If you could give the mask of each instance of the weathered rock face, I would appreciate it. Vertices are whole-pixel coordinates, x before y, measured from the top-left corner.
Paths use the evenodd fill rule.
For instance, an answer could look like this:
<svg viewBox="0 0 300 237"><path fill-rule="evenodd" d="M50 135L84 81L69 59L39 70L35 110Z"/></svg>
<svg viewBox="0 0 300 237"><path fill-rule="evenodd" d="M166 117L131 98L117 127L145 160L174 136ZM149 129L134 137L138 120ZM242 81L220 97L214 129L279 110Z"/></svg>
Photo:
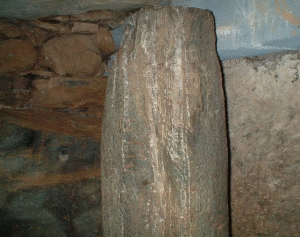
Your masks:
<svg viewBox="0 0 300 237"><path fill-rule="evenodd" d="M67 36L59 37L55 38L48 41L44 44L42 50L42 54L48 64L56 73L60 75L79 76L92 76L96 74L102 75L104 72L102 65L102 58L94 37L89 35L65 35Z"/></svg>
<svg viewBox="0 0 300 237"><path fill-rule="evenodd" d="M14 95L13 92L13 79L12 77L4 76L2 75L0 78L0 84L1 82L0 91L0 103L3 105L7 106L13 104L15 101L16 100Z"/></svg>
<svg viewBox="0 0 300 237"><path fill-rule="evenodd" d="M35 46L40 46L47 40L49 36L49 32L46 30L42 28L37 27L33 27L29 24L23 24L21 28L22 30L22 31L34 45Z"/></svg>
<svg viewBox="0 0 300 237"><path fill-rule="evenodd" d="M0 73L16 73L24 71L33 68L36 62L37 58L37 54L33 44L30 41L26 40L14 39L10 39L8 40L0 41Z"/></svg>
<svg viewBox="0 0 300 237"><path fill-rule="evenodd" d="M300 141L300 82L299 78L300 62L300 51L295 51L238 60L226 61L224 65L224 69L228 102L230 141L231 139L232 198L233 236L298 236L300 219L299 213L300 209L300 151L299 147Z"/></svg>
<svg viewBox="0 0 300 237"><path fill-rule="evenodd" d="M141 10L129 20L124 36L123 43L118 53L107 88L102 140L101 157L103 229L104 236L199 236L228 236L227 183L227 149L224 100L221 73L215 47L214 19L211 13L200 9L169 7L158 7Z"/></svg>
<svg viewBox="0 0 300 237"><path fill-rule="evenodd" d="M126 18L127 13L110 12L107 18L108 11L97 11L98 21L81 20L70 20L70 16L54 16L32 21L9 19L0 19L0 224L0 235L11 236L76 236L80 237L91 236L99 236L101 232L100 148L102 116L107 78L96 75L104 73L105 64L116 48L110 33L111 25L117 26Z"/></svg>
<svg viewBox="0 0 300 237"><path fill-rule="evenodd" d="M71 76L80 77L100 76L105 73L106 65L109 56L116 52L116 46L109 30L122 25L127 17L133 13L127 12L116 12L104 10L97 10L88 12L83 14L67 16L68 15L45 17L35 20L0 19L0 73L19 73L33 68L38 69L43 68L50 69L60 76Z"/></svg>
<svg viewBox="0 0 300 237"><path fill-rule="evenodd" d="M147 6L156 5L163 2L168 2L165 0L125 0L127 1L121 0L60 0L35 0L33 5L31 0L26 0L18 1L17 0L13 2L6 2L6 4L2 4L0 10L0 17L12 18L13 17L25 19L32 19L41 17L54 15L73 14L83 13L92 10L96 10L100 9L105 10L119 11L128 10L138 9Z"/></svg>
<svg viewBox="0 0 300 237"><path fill-rule="evenodd" d="M18 37L22 35L23 34L21 30L17 25L19 23L18 20L12 20L4 19L0 19L0 34L2 34L7 37L12 38Z"/></svg>
<svg viewBox="0 0 300 237"><path fill-rule="evenodd" d="M73 25L72 30L73 33L90 34L94 34L98 32L98 24L96 23L77 22L76 21Z"/></svg>
<svg viewBox="0 0 300 237"><path fill-rule="evenodd" d="M105 10L94 10L96 11L91 11L81 14L76 15L72 15L70 16L70 20L71 22L75 21L80 22L100 22L104 20L111 20L124 17L125 13L121 12L117 12Z"/></svg>
<svg viewBox="0 0 300 237"><path fill-rule="evenodd" d="M102 55L107 56L112 54L116 52L116 48L117 49L111 34L110 33L107 29L108 28L100 27L97 33L96 38L97 44L101 51Z"/></svg>
<svg viewBox="0 0 300 237"><path fill-rule="evenodd" d="M9 106L13 108L21 107L28 103L31 97L31 93L28 89L30 82L25 78L20 77L12 75L10 76L0 75L0 107L3 106Z"/></svg>
<svg viewBox="0 0 300 237"><path fill-rule="evenodd" d="M0 117L15 124L33 129L77 136L88 136L99 141L101 136L101 130L93 128L101 128L102 117L104 106L106 79L103 75L110 55L116 51L116 46L110 33L110 24L117 25L132 13L126 12L116 12L99 10L84 14L68 16L67 15L46 17L31 21L12 19L0 19L0 81L1 85L0 92Z"/></svg>
<svg viewBox="0 0 300 237"><path fill-rule="evenodd" d="M104 100L107 78L105 77L85 78L63 77L57 77L46 80L48 79L35 80L33 83L34 88L33 92L33 96L31 100L31 108L44 109L71 108L88 108L92 104L96 107L104 106Z"/></svg>
<svg viewBox="0 0 300 237"><path fill-rule="evenodd" d="M100 169L100 144L88 138L82 139L77 139L73 137L41 132L5 123L0 123L0 168L1 174L0 181L0 212L1 236L28 236L63 237L73 235L80 237L91 236L99 236L101 231L101 192Z"/></svg>
<svg viewBox="0 0 300 237"><path fill-rule="evenodd" d="M98 32L99 22L69 22L69 16L57 16L50 19L43 19L34 21L0 20L0 177L0 232L6 236L63 236L74 235L83 237L88 235L97 236L101 233L100 152L101 127L106 78L102 77L89 77L89 75L103 74L104 65L101 55L105 55L106 61L111 49L115 51L114 43L110 41L106 47L105 40L111 40L108 29L103 36ZM41 49L46 42L51 43L51 40L60 42L47 52L49 56L48 60L41 60ZM58 73L65 75L80 75L77 77L62 77ZM108 23L100 26L109 29ZM73 38L69 42L63 41L69 37Z"/></svg>
<svg viewBox="0 0 300 237"><path fill-rule="evenodd" d="M31 21L31 24L37 27L39 27L43 29L51 31L56 32L63 34L69 32L70 30L70 26L68 24L62 23L61 22L57 23L42 22L39 20L34 20L36 21Z"/></svg>

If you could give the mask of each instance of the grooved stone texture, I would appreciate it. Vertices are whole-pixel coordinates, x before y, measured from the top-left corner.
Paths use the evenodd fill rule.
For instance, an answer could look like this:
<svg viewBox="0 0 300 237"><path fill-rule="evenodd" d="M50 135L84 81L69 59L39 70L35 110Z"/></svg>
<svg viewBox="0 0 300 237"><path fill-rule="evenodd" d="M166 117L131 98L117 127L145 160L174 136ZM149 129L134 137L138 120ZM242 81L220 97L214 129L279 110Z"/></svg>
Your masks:
<svg viewBox="0 0 300 237"><path fill-rule="evenodd" d="M294 51L286 52L238 60L226 61L223 66L225 75L226 89L228 100L229 128L231 144L232 168L232 212L233 236L299 236L300 230L300 184L300 82L299 78L300 60L300 51Z"/></svg>
<svg viewBox="0 0 300 237"><path fill-rule="evenodd" d="M130 19L126 27L122 46L119 51L108 82L103 123L101 176L103 200L102 204L104 236L228 236L227 183L227 146L224 101L221 72L215 48L215 35L214 20L211 12L192 8L166 7L156 7L141 10Z"/></svg>

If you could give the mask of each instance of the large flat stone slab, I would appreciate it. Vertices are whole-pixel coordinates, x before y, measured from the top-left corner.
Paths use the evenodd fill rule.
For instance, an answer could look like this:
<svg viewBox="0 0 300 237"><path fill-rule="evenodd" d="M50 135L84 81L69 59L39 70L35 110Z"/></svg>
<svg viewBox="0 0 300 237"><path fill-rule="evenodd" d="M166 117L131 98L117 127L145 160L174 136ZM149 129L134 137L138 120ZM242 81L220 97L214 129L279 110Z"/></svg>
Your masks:
<svg viewBox="0 0 300 237"><path fill-rule="evenodd" d="M91 10L101 10L99 9L116 11L121 10L132 10L137 9L141 7L152 5L156 5L160 3L165 2L165 0L125 0L127 1L119 0L35 0L34 3L30 0L22 0L13 1L1 0L0 3L1 7L0 10L0 17L8 18L35 19L42 17L54 15L71 15L85 12Z"/></svg>
<svg viewBox="0 0 300 237"><path fill-rule="evenodd" d="M300 62L300 51L289 51L282 53L237 60L225 61L224 66L225 81L228 101L229 127L231 146L231 169L232 179L231 188L233 236L298 236L300 229L299 225L300 221L300 175L300 84L299 76Z"/></svg>

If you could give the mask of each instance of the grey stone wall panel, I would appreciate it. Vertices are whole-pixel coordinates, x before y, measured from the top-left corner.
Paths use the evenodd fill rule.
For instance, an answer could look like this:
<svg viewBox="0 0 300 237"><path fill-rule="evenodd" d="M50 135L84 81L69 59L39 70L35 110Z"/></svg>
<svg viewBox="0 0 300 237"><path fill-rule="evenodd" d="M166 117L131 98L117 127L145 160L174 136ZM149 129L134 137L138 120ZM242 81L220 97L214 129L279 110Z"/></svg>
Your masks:
<svg viewBox="0 0 300 237"><path fill-rule="evenodd" d="M298 236L300 232L299 226L300 220L300 187L299 183L300 179L300 85L299 77L300 61L300 51L290 51L281 53L249 58L227 61L223 63L228 104L230 141L231 147L231 168L232 180L231 189L232 195L231 199L232 203L233 231L234 236Z"/></svg>

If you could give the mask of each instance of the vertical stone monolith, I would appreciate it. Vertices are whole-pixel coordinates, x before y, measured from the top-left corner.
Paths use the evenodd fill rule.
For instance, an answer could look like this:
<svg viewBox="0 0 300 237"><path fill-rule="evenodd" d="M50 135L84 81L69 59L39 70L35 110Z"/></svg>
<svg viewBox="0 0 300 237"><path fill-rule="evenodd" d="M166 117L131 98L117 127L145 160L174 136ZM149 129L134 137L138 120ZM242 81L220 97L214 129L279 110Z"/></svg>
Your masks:
<svg viewBox="0 0 300 237"><path fill-rule="evenodd" d="M102 180L103 236L158 236L228 236L227 163L228 159L224 99L221 71L216 51L216 41L214 19L211 12L193 8L171 7L155 7L143 9L131 17L127 24L122 44L117 55L108 83L106 94L106 102L103 122L101 175Z"/></svg>

